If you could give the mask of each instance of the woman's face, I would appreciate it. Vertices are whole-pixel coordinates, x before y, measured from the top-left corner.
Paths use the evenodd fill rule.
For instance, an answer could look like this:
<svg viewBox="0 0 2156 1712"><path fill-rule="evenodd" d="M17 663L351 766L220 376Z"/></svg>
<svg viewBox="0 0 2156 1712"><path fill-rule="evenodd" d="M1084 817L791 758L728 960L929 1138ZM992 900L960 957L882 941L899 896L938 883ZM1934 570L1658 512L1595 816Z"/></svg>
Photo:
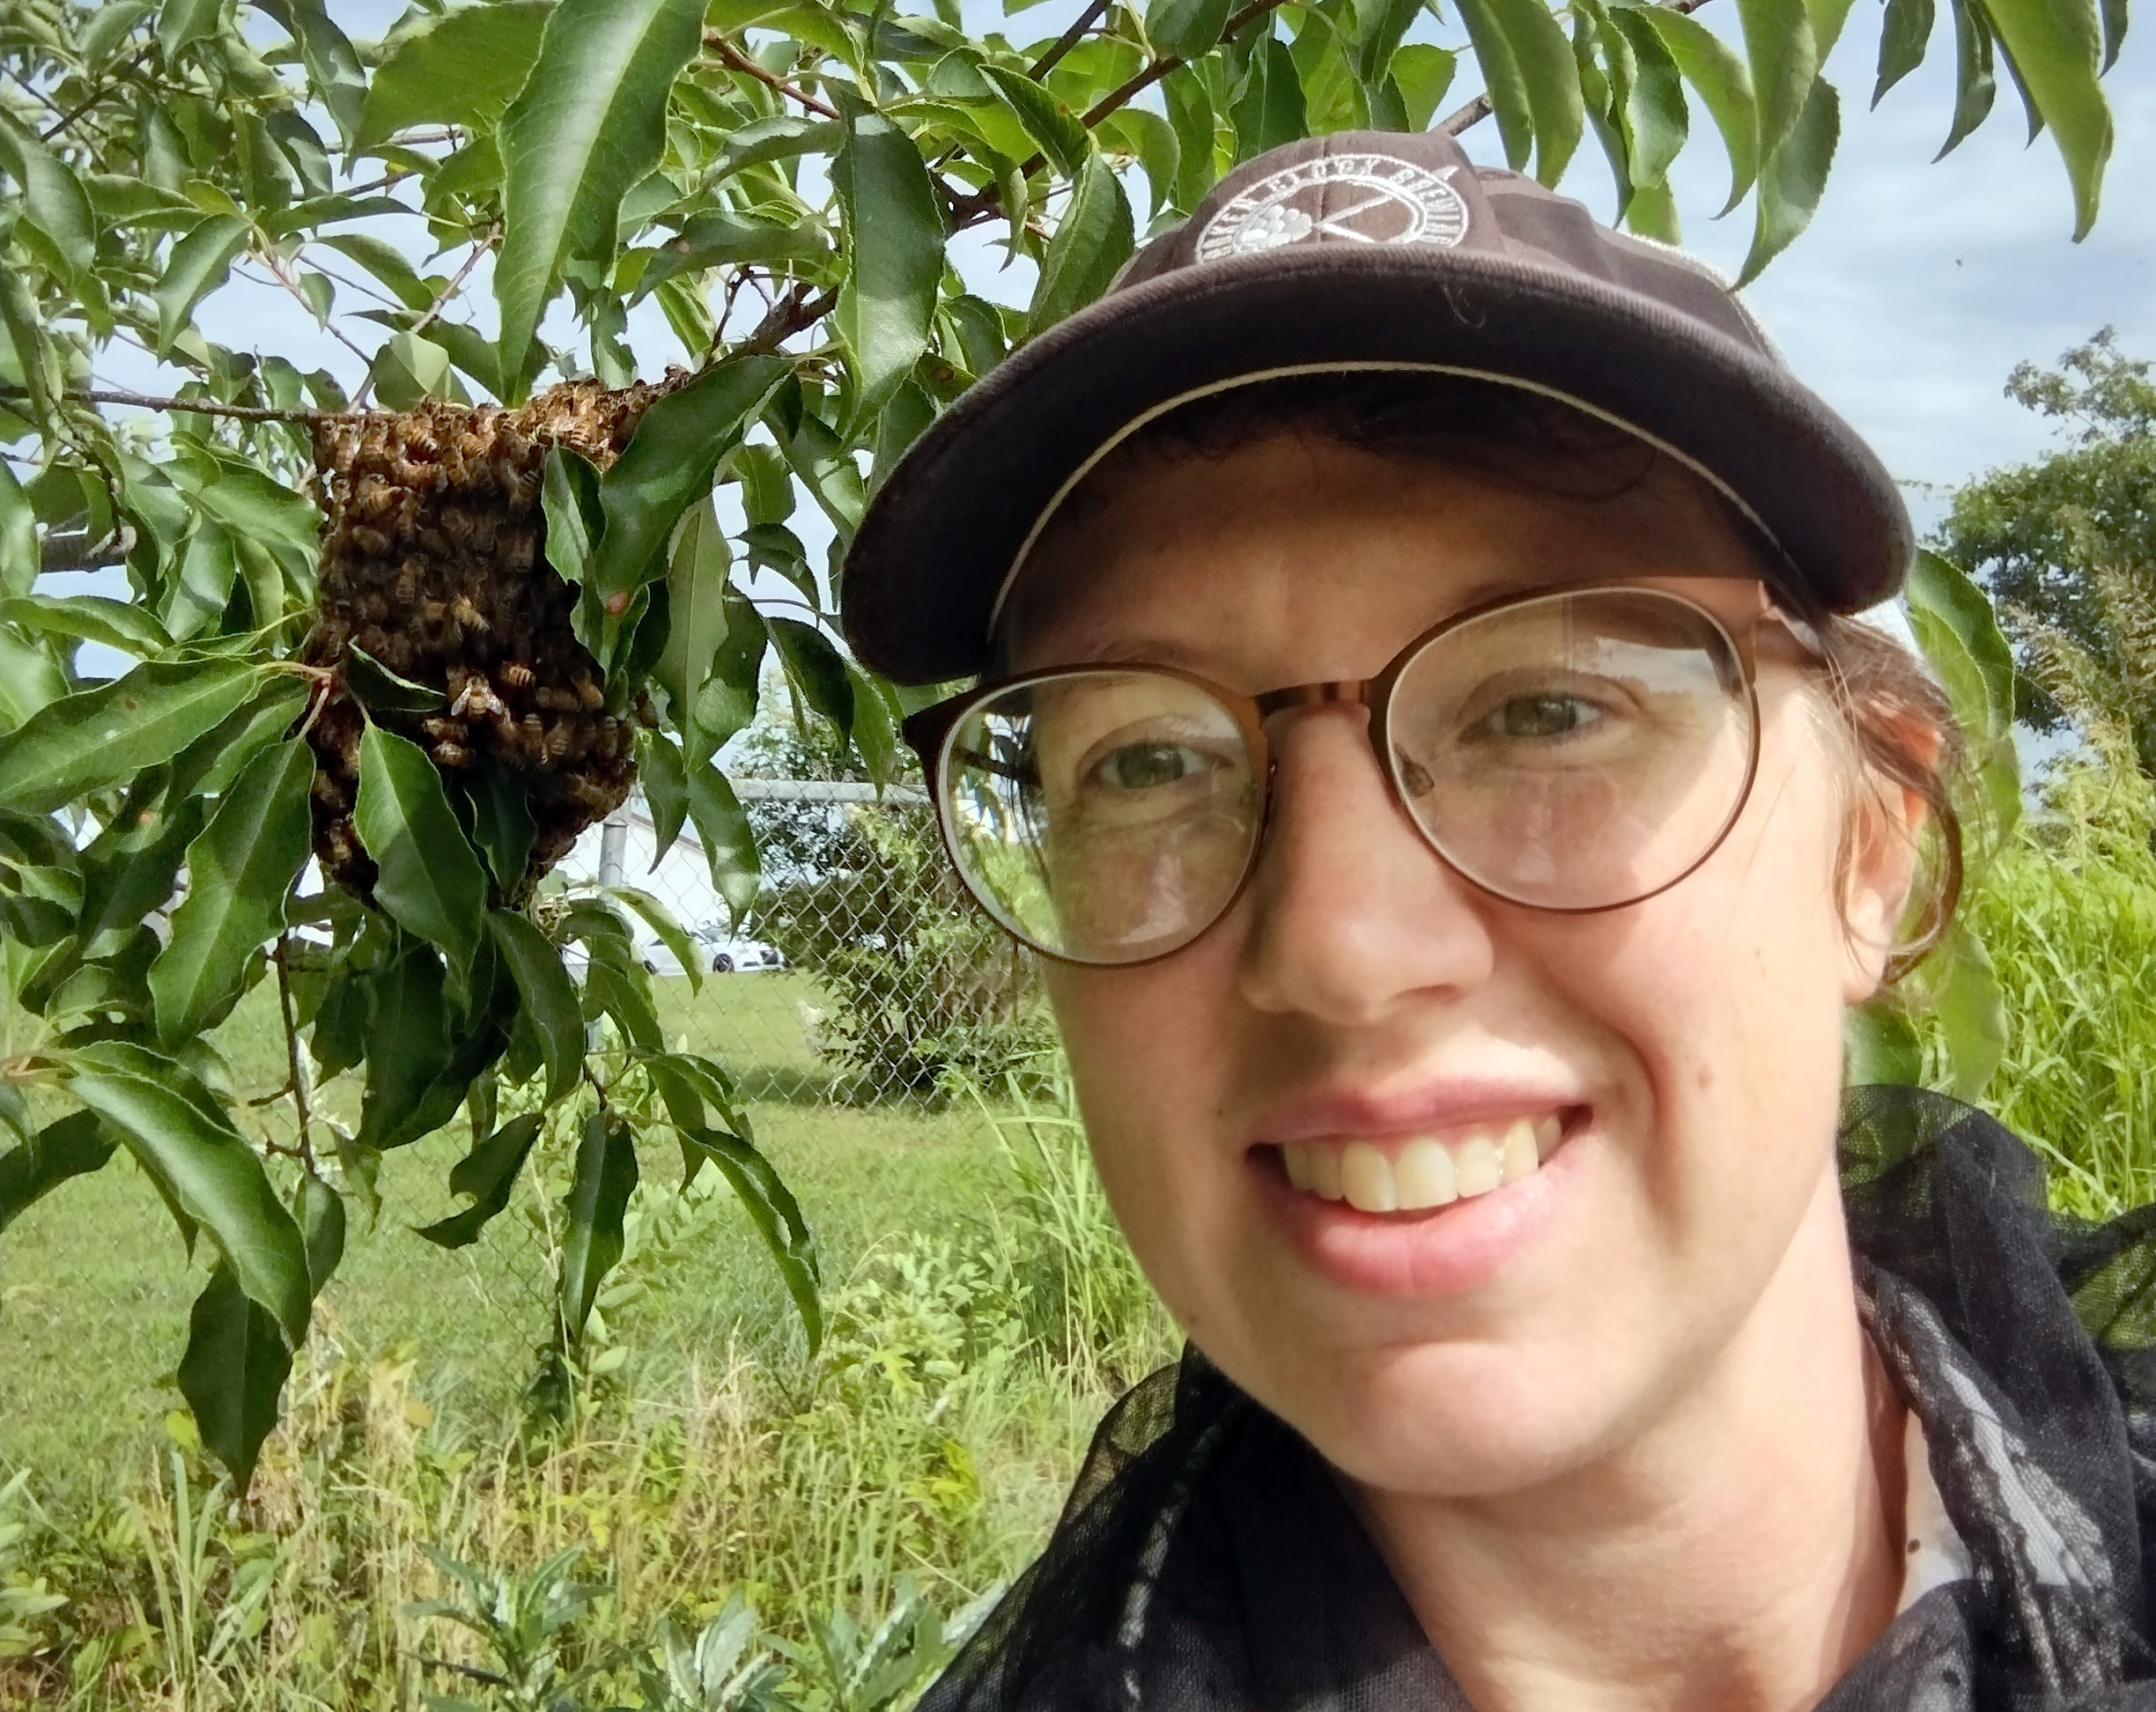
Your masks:
<svg viewBox="0 0 2156 1712"><path fill-rule="evenodd" d="M1502 903L1466 885L1438 860L1387 793L1358 707L1336 704L1274 717L1273 813L1255 875L1230 912L1200 940L1157 963L1126 968L1052 967L1049 979L1100 1174L1137 1257L1179 1323L1218 1365L1353 1478L1382 1489L1443 1497L1501 1494L1586 1466L1679 1406L1797 1274L1842 1265L1833 1164L1843 1006L1870 993L1907 884L1906 853L1890 838L1862 843L1849 882L1836 886L1844 799L1827 715L1793 664L1761 648L1760 771L1739 820L1712 857L1672 890L1607 913L1563 916ZM1756 576L1752 550L1690 478L1667 468L1617 500L1587 502L1321 443L1284 438L1125 476L1030 565L1009 628L1015 668L1112 660L1179 664L1244 692L1374 674L1416 634L1490 592L1601 577ZM1465 1172L1478 1133L1496 1146L1523 1119L1547 1149L1539 1168L1488 1192L1418 1213L1365 1213L1289 1180L1358 1170L1357 1146L1398 1163L1416 1141L1436 1140Z"/></svg>

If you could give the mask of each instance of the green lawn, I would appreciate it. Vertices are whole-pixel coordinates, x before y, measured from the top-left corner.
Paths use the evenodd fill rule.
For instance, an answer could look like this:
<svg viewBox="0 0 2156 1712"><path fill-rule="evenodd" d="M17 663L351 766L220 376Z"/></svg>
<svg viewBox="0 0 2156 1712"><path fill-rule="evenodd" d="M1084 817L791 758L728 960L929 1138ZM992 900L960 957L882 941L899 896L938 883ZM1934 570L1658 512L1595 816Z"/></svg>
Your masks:
<svg viewBox="0 0 2156 1712"><path fill-rule="evenodd" d="M144 1441L181 1402L169 1380L185 1341L188 1308L206 1273L201 1253L191 1265L154 1191L123 1155L104 1171L66 1185L12 1225L0 1245L0 1465L53 1470L137 1463ZM954 1214L984 1211L1003 1181L992 1140L973 1108L834 1104L834 1077L805 1043L794 1006L817 998L805 977L784 972L709 977L697 995L683 978L653 981L668 1033L724 1061L739 1079L758 1139L797 1192L821 1247L827 1279L842 1279L868 1246L899 1231L946 1229ZM432 1406L480 1414L511 1401L530 1375L534 1347L546 1336L550 1283L535 1191L525 1193L473 1246L450 1254L421 1241L409 1229L454 1208L444 1180L469 1140L462 1122L384 1161L380 1222L369 1229L357 1207L345 1261L318 1308L321 1325L349 1352L369 1355L409 1345ZM651 1285L610 1317L609 1330L628 1345L631 1390L665 1389L688 1364L719 1355L737 1341L761 1360L783 1359L800 1343L794 1312L745 1218L721 1192L661 1241L653 1235L639 1252ZM246 1097L271 1093L284 1081L282 1043L268 985L257 988L214 1038ZM343 1077L319 1091L320 1106L349 1123L357 1118L357 1086ZM668 1187L680 1181L679 1157L661 1145L643 1161L647 1181ZM290 1134L289 1104L279 1101L258 1118L272 1133Z"/></svg>

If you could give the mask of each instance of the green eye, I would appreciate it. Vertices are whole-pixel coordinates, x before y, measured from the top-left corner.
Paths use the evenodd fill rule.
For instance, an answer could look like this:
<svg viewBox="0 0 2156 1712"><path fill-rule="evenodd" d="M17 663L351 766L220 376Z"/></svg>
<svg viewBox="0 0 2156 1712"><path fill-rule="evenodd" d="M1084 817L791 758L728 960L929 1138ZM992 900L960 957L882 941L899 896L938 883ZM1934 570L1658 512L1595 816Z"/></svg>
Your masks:
<svg viewBox="0 0 2156 1712"><path fill-rule="evenodd" d="M1170 785L1205 770L1206 759L1185 745L1156 742L1132 744L1119 748L1102 758L1092 771L1092 781L1112 789L1128 791L1146 790Z"/></svg>
<svg viewBox="0 0 2156 1712"><path fill-rule="evenodd" d="M1572 734L1600 720L1604 717L1599 709L1576 697L1553 692L1510 697L1474 727L1475 734L1522 739L1556 737Z"/></svg>

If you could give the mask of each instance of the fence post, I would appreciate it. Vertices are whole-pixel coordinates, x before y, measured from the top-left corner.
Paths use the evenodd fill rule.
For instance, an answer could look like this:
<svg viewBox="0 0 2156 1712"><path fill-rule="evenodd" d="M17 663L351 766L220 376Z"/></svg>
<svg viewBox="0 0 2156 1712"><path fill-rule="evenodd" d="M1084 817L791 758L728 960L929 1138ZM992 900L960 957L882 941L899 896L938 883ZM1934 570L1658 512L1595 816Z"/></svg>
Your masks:
<svg viewBox="0 0 2156 1712"><path fill-rule="evenodd" d="M602 888L616 888L624 882L625 846L629 824L628 808L625 803L610 814L602 825L597 881ZM587 1050L598 1051L602 1045L602 1022L595 1017L587 1026Z"/></svg>

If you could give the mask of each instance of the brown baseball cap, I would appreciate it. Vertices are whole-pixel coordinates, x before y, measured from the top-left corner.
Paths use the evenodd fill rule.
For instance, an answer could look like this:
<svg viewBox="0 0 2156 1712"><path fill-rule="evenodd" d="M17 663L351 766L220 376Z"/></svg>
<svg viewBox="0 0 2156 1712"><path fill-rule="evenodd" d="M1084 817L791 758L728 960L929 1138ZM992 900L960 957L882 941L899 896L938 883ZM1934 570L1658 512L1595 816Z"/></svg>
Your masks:
<svg viewBox="0 0 2156 1712"><path fill-rule="evenodd" d="M1724 280L1681 252L1600 225L1582 205L1515 173L1474 166L1449 136L1354 131L1302 140L1256 157L1223 177L1186 221L1145 244L1100 299L1033 339L971 387L911 447L868 505L844 565L842 609L847 638L861 660L902 683L928 683L982 671L1002 597L1054 507L1116 444L1179 404L1242 384L1304 374L1427 372L1515 385L1564 402L1639 435L1708 481L1756 524L1785 561L1786 581L1826 610L1853 612L1895 592L1913 555L1913 529L1895 483L1852 428L1791 374Z"/></svg>

